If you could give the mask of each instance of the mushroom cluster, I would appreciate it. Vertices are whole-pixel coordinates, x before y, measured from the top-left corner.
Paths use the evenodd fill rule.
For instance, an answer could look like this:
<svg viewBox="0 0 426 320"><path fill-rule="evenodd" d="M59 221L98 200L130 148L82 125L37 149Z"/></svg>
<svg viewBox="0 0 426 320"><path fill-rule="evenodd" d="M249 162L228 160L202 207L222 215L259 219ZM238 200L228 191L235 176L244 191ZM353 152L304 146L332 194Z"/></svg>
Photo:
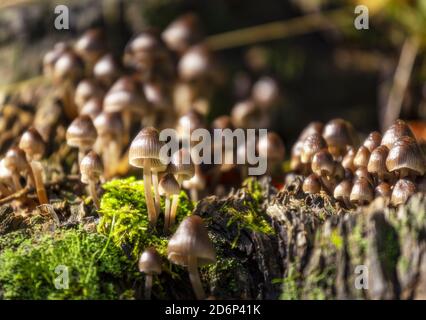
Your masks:
<svg viewBox="0 0 426 320"><path fill-rule="evenodd" d="M333 119L324 125L318 122L310 123L302 132L292 149L291 158L291 167L294 172L305 176L302 188L306 194L315 194L323 191L332 196L348 209L368 204L376 197L383 197L395 206L405 203L410 196L414 194L423 180L426 167L426 161L421 149L409 127L403 120L398 120L384 132L383 136L377 131L371 132L362 143L359 143L357 134L349 122L342 119Z"/></svg>

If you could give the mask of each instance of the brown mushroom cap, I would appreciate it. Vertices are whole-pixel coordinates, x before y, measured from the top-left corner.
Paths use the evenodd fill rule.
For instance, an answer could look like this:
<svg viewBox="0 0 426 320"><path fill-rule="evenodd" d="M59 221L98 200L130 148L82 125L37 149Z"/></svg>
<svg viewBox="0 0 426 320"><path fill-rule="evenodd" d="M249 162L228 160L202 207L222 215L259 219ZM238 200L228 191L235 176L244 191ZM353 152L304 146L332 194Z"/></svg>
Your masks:
<svg viewBox="0 0 426 320"><path fill-rule="evenodd" d="M314 122L311 122L303 129L298 138L298 141L303 141L309 136L313 134L320 134L321 136L324 126L325 125L321 122L317 121L312 121Z"/></svg>
<svg viewBox="0 0 426 320"><path fill-rule="evenodd" d="M416 188L415 184L411 181L406 179L401 179L396 182L396 183L393 188L391 198L391 204L395 206L402 204L404 204L408 199L408 198L416 192Z"/></svg>
<svg viewBox="0 0 426 320"><path fill-rule="evenodd" d="M372 186L374 183L372 176L369 173L366 167L359 167L355 172L354 179L356 180L360 179L364 179L368 181Z"/></svg>
<svg viewBox="0 0 426 320"><path fill-rule="evenodd" d="M354 183L351 192L350 196L350 200L352 203L359 204L370 203L373 199L374 197L373 190L370 183L364 178L358 178Z"/></svg>
<svg viewBox="0 0 426 320"><path fill-rule="evenodd" d="M98 136L108 139L121 139L122 133L123 135L124 129L122 119L120 113L112 113L102 112L95 118L94 122L97 132Z"/></svg>
<svg viewBox="0 0 426 320"><path fill-rule="evenodd" d="M30 127L22 136L19 143L19 148L25 152L29 159L34 159L38 160L43 156L45 149L45 144L42 137L39 133L34 127Z"/></svg>
<svg viewBox="0 0 426 320"><path fill-rule="evenodd" d="M94 81L91 79L84 79L79 82L79 83L76 88L74 101L78 108L81 109L87 101L94 97L103 98L104 93L100 86Z"/></svg>
<svg viewBox="0 0 426 320"><path fill-rule="evenodd" d="M102 162L99 156L94 151L90 151L87 155L84 156L80 163L81 180L82 182L87 184L91 180L95 181L97 182L103 172L103 167Z"/></svg>
<svg viewBox="0 0 426 320"><path fill-rule="evenodd" d="M399 119L395 121L395 122L392 126L388 128L384 134L382 139L381 144L386 146L389 149L391 149L394 143L401 138L405 136L409 137L414 138L414 136L411 130L407 124L402 120Z"/></svg>
<svg viewBox="0 0 426 320"><path fill-rule="evenodd" d="M152 247L148 247L150 248L145 249L140 258L138 263L139 271L149 275L159 274L162 272L161 267L161 258L156 249Z"/></svg>
<svg viewBox="0 0 426 320"><path fill-rule="evenodd" d="M355 137L355 132L352 126L349 122L342 119L333 119L328 122L325 126L323 132L323 136L328 146L330 152L334 157L338 157L343 156L346 151L346 146L351 146L356 144Z"/></svg>
<svg viewBox="0 0 426 320"><path fill-rule="evenodd" d="M367 148L368 149L370 153L379 146L380 146L382 139L382 135L377 131L372 131L365 140L363 144L363 146Z"/></svg>
<svg viewBox="0 0 426 320"><path fill-rule="evenodd" d="M302 189L305 193L310 194L315 194L320 192L321 190L321 183L319 177L315 174L310 174L309 176L305 178L303 182Z"/></svg>
<svg viewBox="0 0 426 320"><path fill-rule="evenodd" d="M298 140L293 146L291 150L290 168L294 171L298 171L302 170L303 166L301 160L301 153L303 149L303 141Z"/></svg>
<svg viewBox="0 0 426 320"><path fill-rule="evenodd" d="M390 150L386 160L386 165L387 169L391 172L404 170L408 170L412 173L416 175L423 175L425 172L425 166L426 166L424 157L415 139L407 136L404 136L395 142Z"/></svg>
<svg viewBox="0 0 426 320"><path fill-rule="evenodd" d="M176 128L178 134L180 138L191 138L185 135L190 134L195 130L201 128L206 128L207 126L204 118L201 114L194 110L190 110L190 111L180 117Z"/></svg>
<svg viewBox="0 0 426 320"><path fill-rule="evenodd" d="M388 172L386 165L386 160L389 151L387 147L383 145L380 146L373 150L370 156L367 167L368 172L373 174L382 175L387 174Z"/></svg>
<svg viewBox="0 0 426 320"><path fill-rule="evenodd" d="M74 46L74 48L78 55L83 58L86 62L92 63L96 62L106 51L106 43L105 38L103 32L99 29L90 29L83 34L77 41Z"/></svg>
<svg viewBox="0 0 426 320"><path fill-rule="evenodd" d="M70 49L69 45L63 42L59 42L55 44L54 48L46 53L43 58L43 72L45 76L51 77L53 73L54 67L54 66L56 62L64 52Z"/></svg>
<svg viewBox="0 0 426 320"><path fill-rule="evenodd" d="M194 176L195 172L195 168L190 155L189 151L183 148L181 148L172 155L171 162L168 167L168 171L173 174L182 176L184 180L190 179Z"/></svg>
<svg viewBox="0 0 426 320"><path fill-rule="evenodd" d="M315 154L312 160L312 165L311 163L312 171L319 176L332 176L334 172L335 168L335 163L332 156L331 155L327 150L321 150Z"/></svg>
<svg viewBox="0 0 426 320"><path fill-rule="evenodd" d="M121 69L119 63L114 58L112 54L106 54L98 60L94 66L93 72L95 77L99 82L105 86L108 86L118 79L121 73Z"/></svg>
<svg viewBox="0 0 426 320"><path fill-rule="evenodd" d="M97 137L97 133L92 121L90 117L86 115L81 115L73 120L73 121L69 126L67 130L66 135L67 144L72 147L83 148L88 148L92 147L95 142Z"/></svg>
<svg viewBox="0 0 426 320"><path fill-rule="evenodd" d="M267 157L267 160L270 161L283 162L285 155L285 147L283 142L281 138L277 133L273 132L268 132L267 134L261 137L258 141L257 148L260 157Z"/></svg>
<svg viewBox="0 0 426 320"><path fill-rule="evenodd" d="M344 180L342 180L335 188L333 194L334 198L336 198L336 200L343 201L346 199L350 200L350 196L352 189L353 186L350 180L346 179Z"/></svg>
<svg viewBox="0 0 426 320"><path fill-rule="evenodd" d="M344 168L352 172L353 172L357 169L356 168L354 164L354 160L356 152L354 147L348 147L347 151L343 158L341 163Z"/></svg>
<svg viewBox="0 0 426 320"><path fill-rule="evenodd" d="M181 222L176 231L169 241L167 250L168 254L168 259L175 264L186 266L188 265L188 256L196 256L198 260L198 266L200 266L216 262L216 253L212 243L208 235L207 229L204 225L202 218L196 215L188 216Z"/></svg>
<svg viewBox="0 0 426 320"><path fill-rule="evenodd" d="M279 103L281 95L280 90L278 83L274 78L270 77L262 77L253 84L252 92L252 96L254 101L260 108L267 109L271 108Z"/></svg>
<svg viewBox="0 0 426 320"><path fill-rule="evenodd" d="M181 58L178 64L178 71L181 78L186 81L196 81L210 78L213 73L213 65L212 56L208 48L204 45L196 45L189 48Z"/></svg>
<svg viewBox="0 0 426 320"><path fill-rule="evenodd" d="M25 152L21 149L17 147L13 147L9 149L5 155L4 160L3 158L5 168L6 168L12 172L20 172L24 171L28 168L28 164L26 158Z"/></svg>
<svg viewBox="0 0 426 320"><path fill-rule="evenodd" d="M379 197L390 198L392 192L391 187L388 183L384 182L381 182L380 184L376 186L375 191L375 197Z"/></svg>
<svg viewBox="0 0 426 320"><path fill-rule="evenodd" d="M162 195L176 195L180 193L180 187L178 183L173 174L169 173L167 173L160 179L158 189L159 187L159 193Z"/></svg>
<svg viewBox="0 0 426 320"><path fill-rule="evenodd" d="M363 167L367 167L370 156L370 152L367 147L363 146L360 146L354 158L353 163L356 168Z"/></svg>
<svg viewBox="0 0 426 320"><path fill-rule="evenodd" d="M101 98L97 97L92 97L94 98L89 99L82 107L80 111L80 115L87 115L94 121L97 116L102 112L103 106L103 102Z"/></svg>
<svg viewBox="0 0 426 320"><path fill-rule="evenodd" d="M303 142L303 147L301 153L301 162L304 163L309 163L311 162L314 155L314 154L323 149L327 149L327 145L325 141L320 134L315 133L313 134L308 136Z"/></svg>
<svg viewBox="0 0 426 320"><path fill-rule="evenodd" d="M145 163L145 159L154 160L160 160L160 150L163 145L159 138L159 133L155 128L151 127L147 127L142 129L132 142L130 146L129 153L129 163L133 166L143 168Z"/></svg>
<svg viewBox="0 0 426 320"><path fill-rule="evenodd" d="M53 79L55 83L61 83L67 81L76 82L83 77L84 73L84 67L83 63L77 55L70 51L65 51L56 61L54 66L53 73Z"/></svg>

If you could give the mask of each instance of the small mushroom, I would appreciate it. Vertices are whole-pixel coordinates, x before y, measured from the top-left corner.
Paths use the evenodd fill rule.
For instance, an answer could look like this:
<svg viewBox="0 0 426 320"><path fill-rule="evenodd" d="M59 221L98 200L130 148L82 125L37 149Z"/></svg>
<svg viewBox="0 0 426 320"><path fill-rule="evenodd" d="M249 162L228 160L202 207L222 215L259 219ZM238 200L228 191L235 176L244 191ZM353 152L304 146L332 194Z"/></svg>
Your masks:
<svg viewBox="0 0 426 320"><path fill-rule="evenodd" d="M370 156L370 152L367 147L363 146L360 146L354 158L353 163L355 167L355 168L366 167L367 167Z"/></svg>
<svg viewBox="0 0 426 320"><path fill-rule="evenodd" d="M387 169L386 165L386 161L388 154L389 150L385 145L381 145L372 151L368 163L367 168L368 172L376 176L378 181L388 181L392 179L392 175Z"/></svg>
<svg viewBox="0 0 426 320"><path fill-rule="evenodd" d="M97 133L92 121L90 117L86 115L82 115L74 119L67 129L66 136L67 144L72 147L78 148L79 151L78 156L78 161L79 165L85 155L93 146L95 142L97 137Z"/></svg>
<svg viewBox="0 0 426 320"><path fill-rule="evenodd" d="M199 276L198 267L208 264L216 262L216 255L215 250L211 241L209 238L207 230L203 222L202 218L196 215L191 215L193 216L186 217L181 223L175 233L169 241L167 250L168 254L168 258L171 262L188 268L189 276L196 298L200 300L206 298L205 293Z"/></svg>
<svg viewBox="0 0 426 320"><path fill-rule="evenodd" d="M100 207L100 202L97 194L96 187L97 183L98 183L103 172L102 162L100 158L94 151L90 151L82 160L80 163L81 183L88 184L89 188L89 193L93 200L95 206L98 211Z"/></svg>
<svg viewBox="0 0 426 320"><path fill-rule="evenodd" d="M305 193L310 194L315 194L320 193L321 189L321 181L319 177L315 174L313 173L306 177L303 182L302 189Z"/></svg>
<svg viewBox="0 0 426 320"><path fill-rule="evenodd" d="M90 29L83 34L77 41L74 46L74 49L79 56L85 61L86 65L86 71L87 75L91 75L93 71L93 67L98 60L105 54L106 50L106 44L105 37L101 29Z"/></svg>
<svg viewBox="0 0 426 320"><path fill-rule="evenodd" d="M20 140L19 144L19 148L23 150L25 153L32 172L34 178L35 186L38 198L40 204L45 204L49 203L47 193L43 181L43 167L39 161L42 157L44 153L45 149L45 143L39 133L35 128L31 127L23 134Z"/></svg>
<svg viewBox="0 0 426 320"><path fill-rule="evenodd" d="M55 44L54 48L49 51L44 55L43 60L43 73L47 78L52 79L54 70L55 62L59 59L62 54L68 50L70 50L70 46L66 43L62 42L59 42Z"/></svg>
<svg viewBox="0 0 426 320"><path fill-rule="evenodd" d="M4 160L3 158L0 162L0 188L1 188L0 192L2 196L2 197L6 196L10 194L10 189L13 190L12 172L4 166Z"/></svg>
<svg viewBox="0 0 426 320"><path fill-rule="evenodd" d="M311 122L303 129L298 138L298 141L303 141L309 136L313 134L320 134L321 136L324 126L325 125L321 122L317 121L312 121L314 122Z"/></svg>
<svg viewBox="0 0 426 320"><path fill-rule="evenodd" d="M121 74L121 68L119 64L114 57L110 54L106 54L99 59L94 66L93 73L95 78L104 88L108 88L118 79Z"/></svg>
<svg viewBox="0 0 426 320"><path fill-rule="evenodd" d="M84 67L83 63L79 57L72 51L69 50L62 53L59 58L55 62L52 75L54 85L60 85L65 82L69 82L75 85L84 75Z"/></svg>
<svg viewBox="0 0 426 320"><path fill-rule="evenodd" d="M32 181L31 171L27 162L25 152L21 149L17 147L13 147L8 150L4 158L4 164L5 168L9 170L12 174L12 179L15 191L18 191L22 189L22 186L20 180L20 173L25 172L29 177Z"/></svg>
<svg viewBox="0 0 426 320"><path fill-rule="evenodd" d="M350 180L346 179L342 181L335 187L333 194L334 198L345 205L346 208L348 209L352 208L352 204L350 202L350 197L353 185L352 184Z"/></svg>
<svg viewBox="0 0 426 320"><path fill-rule="evenodd" d="M380 182L376 187L374 191L375 191L375 197L382 197L388 199L392 198L391 197L392 192L391 187L387 182Z"/></svg>
<svg viewBox="0 0 426 320"><path fill-rule="evenodd" d="M304 164L301 161L301 154L303 150L303 141L299 140L292 146L290 160L290 166L291 170L297 173L302 173L300 174L306 173L310 171L310 167L308 167Z"/></svg>
<svg viewBox="0 0 426 320"><path fill-rule="evenodd" d="M169 218L172 216L176 217L176 212L171 213L171 203L170 199L179 196L180 188L179 184L172 173L168 173L162 177L159 183L159 190L160 194L165 196L164 229L166 233L169 229L171 219Z"/></svg>
<svg viewBox="0 0 426 320"><path fill-rule="evenodd" d="M252 96L255 103L259 106L262 111L267 111L278 105L281 99L281 94L279 85L276 79L266 76L268 77L262 77L253 84L252 92Z"/></svg>
<svg viewBox="0 0 426 320"><path fill-rule="evenodd" d="M364 141L363 146L367 148L368 149L370 153L379 146L381 145L382 137L382 136L379 132L375 131L372 131Z"/></svg>
<svg viewBox="0 0 426 320"><path fill-rule="evenodd" d="M152 281L154 275L158 275L162 273L161 266L161 258L156 249L152 247L148 247L142 254L140 258L138 263L139 271L145 274L145 288L144 295L147 300L151 299Z"/></svg>
<svg viewBox="0 0 426 320"><path fill-rule="evenodd" d="M393 188L391 198L391 204L394 206L398 206L398 205L406 203L406 202L410 196L414 194L416 192L416 188L415 184L411 181L406 179L401 179L396 182L396 183Z"/></svg>
<svg viewBox="0 0 426 320"><path fill-rule="evenodd" d="M303 141L303 145L301 153L301 162L305 164L310 164L312 161L313 156L319 151L327 148L327 144L320 134L316 133L315 133L311 135L310 135Z"/></svg>
<svg viewBox="0 0 426 320"><path fill-rule="evenodd" d="M328 151L323 149L317 152L312 159L312 163L311 165L312 171L320 177L323 186L327 192L331 194L334 189L335 180L333 182L333 176L335 169L335 163L332 156Z"/></svg>
<svg viewBox="0 0 426 320"><path fill-rule="evenodd" d="M361 206L368 204L373 200L374 196L373 190L371 185L367 179L363 178L360 178L356 179L353 185L350 195L350 201L355 204Z"/></svg>
<svg viewBox="0 0 426 320"><path fill-rule="evenodd" d="M325 126L323 132L323 136L328 146L329 151L337 161L346 153L347 146L354 146L357 141L356 133L352 126L349 122L342 119L333 119L328 122Z"/></svg>
<svg viewBox="0 0 426 320"><path fill-rule="evenodd" d="M104 93L102 88L94 81L91 79L82 79L78 84L75 90L74 101L79 110L81 110L85 104L87 102L92 98L96 97L101 98L103 98Z"/></svg>
<svg viewBox="0 0 426 320"><path fill-rule="evenodd" d="M355 172L356 168L354 164L354 160L356 152L354 147L351 146L347 148L347 151L343 158L341 162L342 166L347 170L352 171L350 172Z"/></svg>
<svg viewBox="0 0 426 320"><path fill-rule="evenodd" d="M372 186L374 185L374 181L371 175L368 171L366 167L361 167L357 169L354 174L354 178L355 180L360 179L366 179Z"/></svg>
<svg viewBox="0 0 426 320"><path fill-rule="evenodd" d="M385 145L389 150L392 148L394 143L401 138L405 136L409 137L414 138L414 136L411 130L407 124L403 120L397 119L394 124L386 130L381 141L381 145Z"/></svg>
<svg viewBox="0 0 426 320"><path fill-rule="evenodd" d="M101 98L97 97L92 97L94 98L89 99L82 107L80 110L80 115L87 115L93 120L91 121L95 121L95 118L102 112L103 106L103 101Z"/></svg>

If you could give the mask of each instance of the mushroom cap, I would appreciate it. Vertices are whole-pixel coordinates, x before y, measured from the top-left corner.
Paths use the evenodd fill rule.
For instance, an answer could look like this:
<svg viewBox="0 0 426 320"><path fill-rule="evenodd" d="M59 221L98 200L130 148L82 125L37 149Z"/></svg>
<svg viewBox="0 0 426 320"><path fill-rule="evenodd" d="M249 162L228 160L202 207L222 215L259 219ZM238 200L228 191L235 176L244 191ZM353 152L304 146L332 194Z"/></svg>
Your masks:
<svg viewBox="0 0 426 320"><path fill-rule="evenodd" d="M351 181L347 179L343 179L335 188L333 194L334 198L335 198L338 200L350 199L350 197L351 191L353 186Z"/></svg>
<svg viewBox="0 0 426 320"><path fill-rule="evenodd" d="M172 100L169 88L168 86L158 81L148 81L144 83L143 88L144 94L148 102L157 110L165 110L169 111L172 110Z"/></svg>
<svg viewBox="0 0 426 320"><path fill-rule="evenodd" d="M204 117L198 112L194 110L190 110L190 111L180 117L178 121L177 127L176 127L178 135L181 138L188 139L191 137L185 135L190 134L195 130L201 128L206 128L207 126Z"/></svg>
<svg viewBox="0 0 426 320"><path fill-rule="evenodd" d="M358 178L360 179L356 179L353 185L350 195L350 201L356 204L368 203L372 201L374 197L373 190L370 183L364 178Z"/></svg>
<svg viewBox="0 0 426 320"><path fill-rule="evenodd" d="M391 187L388 183L384 182L381 182L380 184L376 186L375 191L375 197L379 197L390 198L392 192Z"/></svg>
<svg viewBox="0 0 426 320"><path fill-rule="evenodd" d="M81 56L86 62L93 63L101 57L105 53L106 49L106 43L104 35L101 29L90 29L85 32L77 41L74 46L74 49L80 57Z"/></svg>
<svg viewBox="0 0 426 320"><path fill-rule="evenodd" d="M70 49L69 45L63 42L59 42L55 44L54 48L50 50L44 55L43 60L43 72L45 76L51 77L53 72L55 63L64 52Z"/></svg>
<svg viewBox="0 0 426 320"><path fill-rule="evenodd" d="M317 121L312 121L314 122L311 122L303 129L298 138L299 141L303 141L309 136L313 134L320 134L321 136L324 126L325 125L321 122Z"/></svg>
<svg viewBox="0 0 426 320"><path fill-rule="evenodd" d="M74 53L70 51L65 51L56 61L53 70L53 79L55 83L60 83L69 80L75 82L82 78L84 74L84 67L83 63L79 57Z"/></svg>
<svg viewBox="0 0 426 320"><path fill-rule="evenodd" d="M323 130L323 136L329 148L330 153L335 157L338 157L344 155L341 153L345 152L347 146L356 145L355 136L355 132L352 126L349 122L342 119L331 119L325 126Z"/></svg>
<svg viewBox="0 0 426 320"><path fill-rule="evenodd" d="M154 247L150 247L146 249L145 249L140 258L138 264L139 271L149 275L158 274L162 273L161 266L161 258L157 251Z"/></svg>
<svg viewBox="0 0 426 320"><path fill-rule="evenodd" d="M318 151L313 157L311 167L313 172L319 176L326 175L326 176L330 176L334 173L335 167L335 163L332 156L328 151L323 149L323 150Z"/></svg>
<svg viewBox="0 0 426 320"><path fill-rule="evenodd" d="M158 187L160 195L176 195L180 193L180 188L179 184L172 173L167 173L160 179Z"/></svg>
<svg viewBox="0 0 426 320"><path fill-rule="evenodd" d="M379 146L380 146L382 139L382 135L377 131L373 131L373 133L372 131L364 141L363 144L364 148L365 146L369 151L370 153Z"/></svg>
<svg viewBox="0 0 426 320"><path fill-rule="evenodd" d="M154 30L146 30L141 33L135 37L127 44L125 49L124 64L130 67L140 71L144 71L152 67L155 62L164 58L167 53L166 49L157 34Z"/></svg>
<svg viewBox="0 0 426 320"><path fill-rule="evenodd" d="M194 45L188 49L179 61L178 66L179 77L185 81L195 81L208 78L212 75L213 71L213 65L211 53L205 45Z"/></svg>
<svg viewBox="0 0 426 320"><path fill-rule="evenodd" d="M281 92L277 80L271 77L262 77L253 84L252 95L253 99L258 106L265 109L268 109L276 105L280 100Z"/></svg>
<svg viewBox="0 0 426 320"><path fill-rule="evenodd" d="M103 172L103 167L102 162L98 154L93 151L91 151L86 155L84 156L80 163L81 181L84 183L89 183L90 180L93 180L97 182L99 178Z"/></svg>
<svg viewBox="0 0 426 320"><path fill-rule="evenodd" d="M386 160L389 152L388 148L384 145L381 145L372 151L368 162L367 169L369 173L381 175L388 173L388 171L386 165Z"/></svg>
<svg viewBox="0 0 426 320"><path fill-rule="evenodd" d="M320 134L316 133L310 135L303 141L303 145L301 153L301 162L304 163L308 163L312 162L312 157L313 159L314 154L323 149L327 149L327 144Z"/></svg>
<svg viewBox="0 0 426 320"><path fill-rule="evenodd" d="M121 69L119 64L113 56L112 54L106 54L98 60L94 66L93 71L95 79L96 79L101 83L108 86L112 84L116 79L118 79L121 73Z"/></svg>
<svg viewBox="0 0 426 320"><path fill-rule="evenodd" d="M21 172L27 169L28 165L26 158L25 152L21 149L18 147L11 147L6 153L4 159L3 158L5 168L11 171L12 172Z"/></svg>
<svg viewBox="0 0 426 320"><path fill-rule="evenodd" d="M283 142L281 138L277 133L273 132L269 132L265 135L264 135L258 140L257 149L260 157L266 157L268 161L275 161L280 162L284 160L285 154L285 147Z"/></svg>
<svg viewBox="0 0 426 320"><path fill-rule="evenodd" d="M363 167L367 167L370 156L370 152L367 147L363 146L360 146L354 158L353 163L356 168Z"/></svg>
<svg viewBox="0 0 426 320"><path fill-rule="evenodd" d="M80 115L79 117L75 118L68 128L66 132L66 136L67 144L72 147L83 148L89 148L93 146L97 137L97 133L93 123L90 117L86 115Z"/></svg>
<svg viewBox="0 0 426 320"><path fill-rule="evenodd" d="M391 172L404 169L409 169L413 173L417 175L423 175L425 172L426 163L425 165L425 159L415 139L408 136L404 136L399 139L395 142L390 150L388 155L386 159L386 165L387 169Z"/></svg>
<svg viewBox="0 0 426 320"><path fill-rule="evenodd" d="M191 158L191 154L187 149L181 148L172 155L171 163L169 164L168 171L176 175L182 176L184 180L189 179L193 177L195 173L195 168Z"/></svg>
<svg viewBox="0 0 426 320"><path fill-rule="evenodd" d="M310 194L315 194L320 192L321 190L321 183L319 177L315 174L310 174L309 176L305 178L303 182L302 189L305 193Z"/></svg>
<svg viewBox="0 0 426 320"><path fill-rule="evenodd" d="M121 135L122 135L124 130L122 118L120 113L101 112L94 120L94 124L97 131L98 136L108 139L121 139Z"/></svg>
<svg viewBox="0 0 426 320"><path fill-rule="evenodd" d="M395 184L392 191L391 200L391 204L395 206L402 204L404 204L408 199L408 198L416 192L416 188L415 184L411 181L406 179L399 179Z"/></svg>
<svg viewBox="0 0 426 320"><path fill-rule="evenodd" d="M5 159L1 159L0 162L0 181L9 180L12 178L12 173L5 165Z"/></svg>
<svg viewBox="0 0 426 320"><path fill-rule="evenodd" d="M94 97L104 98L103 97L104 93L100 86L93 80L91 79L82 79L78 84L76 88L75 93L74 101L78 108L81 109L87 101Z"/></svg>
<svg viewBox="0 0 426 320"><path fill-rule="evenodd" d="M169 49L176 52L181 53L185 52L190 46L200 41L202 37L201 26L200 20L197 15L192 13L188 13L180 16L169 24L162 34L162 38L166 44Z"/></svg>
<svg viewBox="0 0 426 320"><path fill-rule="evenodd" d="M155 128L151 127L146 127L141 130L131 143L129 151L129 163L133 166L142 168L146 164L145 160L150 159L160 159L160 150L163 145L159 138L159 133Z"/></svg>
<svg viewBox="0 0 426 320"><path fill-rule="evenodd" d="M188 189L192 189L201 190L205 188L206 184L206 180L202 174L196 171L194 175L189 179L185 180L182 184L184 188Z"/></svg>
<svg viewBox="0 0 426 320"><path fill-rule="evenodd" d="M198 261L198 266L200 266L216 262L216 253L205 226L201 217L196 215L192 215L187 217L181 222L176 231L169 241L167 250L168 254L168 258L172 263L184 266L188 266L188 259L191 255L197 257Z"/></svg>
<svg viewBox="0 0 426 320"><path fill-rule="evenodd" d="M29 159L34 159L38 160L43 156L45 149L45 144L42 137L39 133L34 127L30 127L22 136L19 143L19 148L25 152Z"/></svg>
<svg viewBox="0 0 426 320"><path fill-rule="evenodd" d="M257 116L258 110L253 100L249 99L238 102L231 110L231 115L232 123L235 128L255 128L256 126L255 124Z"/></svg>
<svg viewBox="0 0 426 320"><path fill-rule="evenodd" d="M372 177L368 171L366 167L359 167L355 172L354 178L355 180L362 179L366 179L372 186L374 183L373 179Z"/></svg>
<svg viewBox="0 0 426 320"><path fill-rule="evenodd" d="M413 132L411 130L404 120L398 119L397 121L386 130L381 141L381 144L387 146L388 149L391 149L394 143L398 140L404 136L408 136L409 137L414 138Z"/></svg>
<svg viewBox="0 0 426 320"><path fill-rule="evenodd" d="M85 102L80 111L80 115L88 115L94 122L98 115L102 113L103 106L103 102L101 98L98 97L94 97ZM96 128L96 123L95 126Z"/></svg>
<svg viewBox="0 0 426 320"><path fill-rule="evenodd" d="M341 163L344 168L352 172L354 172L356 169L354 163L355 153L356 155L355 148L351 146L349 147L348 147L347 151L342 160Z"/></svg>

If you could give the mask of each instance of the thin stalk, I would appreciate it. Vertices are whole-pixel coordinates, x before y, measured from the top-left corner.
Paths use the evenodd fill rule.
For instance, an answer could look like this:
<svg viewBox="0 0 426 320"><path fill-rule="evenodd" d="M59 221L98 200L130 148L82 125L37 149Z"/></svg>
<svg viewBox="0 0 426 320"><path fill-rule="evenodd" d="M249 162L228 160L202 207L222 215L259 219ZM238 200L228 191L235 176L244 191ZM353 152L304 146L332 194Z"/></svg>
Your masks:
<svg viewBox="0 0 426 320"><path fill-rule="evenodd" d="M100 202L98 197L97 195L96 186L96 182L90 178L88 186L89 188L89 193L93 200L95 206L98 211L100 207Z"/></svg>
<svg viewBox="0 0 426 320"><path fill-rule="evenodd" d="M151 298L151 294L153 278L152 275L148 274L146 274L145 281L145 285L144 296L146 300L150 300Z"/></svg>
<svg viewBox="0 0 426 320"><path fill-rule="evenodd" d="M197 261L197 257L193 256L189 256L188 259L188 268L189 276L195 295L198 300L204 300L206 296L203 288L201 282L199 274Z"/></svg>
<svg viewBox="0 0 426 320"><path fill-rule="evenodd" d="M167 232L169 229L171 217L171 204L170 197L168 196L166 196L165 203L164 221L164 232Z"/></svg>
<svg viewBox="0 0 426 320"><path fill-rule="evenodd" d="M148 159L145 163L143 170L144 185L146 202L147 204L148 216L151 227L154 227L156 223L156 213L153 195L152 196L151 183L151 165L149 160Z"/></svg>
<svg viewBox="0 0 426 320"><path fill-rule="evenodd" d="M194 187L193 186L190 190L191 200L195 202L199 201L198 200L198 190Z"/></svg>
<svg viewBox="0 0 426 320"><path fill-rule="evenodd" d="M169 229L173 227L175 223L176 216L178 204L179 202L179 195L173 195L172 198L172 202L170 214L169 223Z"/></svg>
<svg viewBox="0 0 426 320"><path fill-rule="evenodd" d="M79 147L78 158L78 168L83 158L85 157L86 153L86 149L80 148Z"/></svg>
<svg viewBox="0 0 426 320"><path fill-rule="evenodd" d="M155 205L156 213L156 217L158 218L160 214L161 211L160 206L160 195L158 189L158 175L157 171L152 171L151 176L152 174L152 180L154 192Z"/></svg>
<svg viewBox="0 0 426 320"><path fill-rule="evenodd" d="M42 174L43 169L39 161L34 160L30 162L31 171L34 178L34 180L35 186L40 205L46 204L50 203L49 202L46 190L44 186Z"/></svg>
<svg viewBox="0 0 426 320"><path fill-rule="evenodd" d="M13 172L12 177L13 184L15 191L18 191L22 189L23 188L21 183L20 181L20 177L18 173L14 173Z"/></svg>

